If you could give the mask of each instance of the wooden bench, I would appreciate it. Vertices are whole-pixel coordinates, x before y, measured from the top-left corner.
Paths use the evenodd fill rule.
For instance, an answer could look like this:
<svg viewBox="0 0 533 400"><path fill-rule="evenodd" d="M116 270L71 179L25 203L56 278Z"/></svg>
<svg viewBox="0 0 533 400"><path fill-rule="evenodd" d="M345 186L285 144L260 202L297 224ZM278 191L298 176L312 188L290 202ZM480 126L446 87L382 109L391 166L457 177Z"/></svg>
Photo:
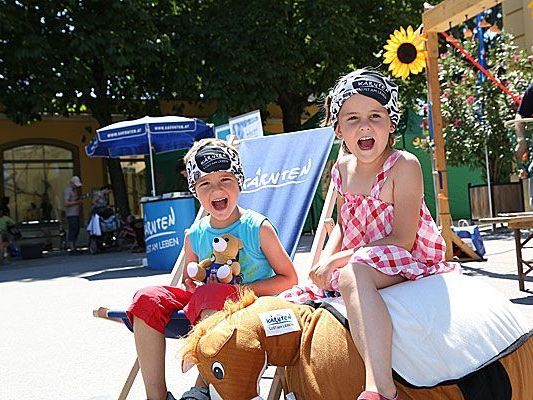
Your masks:
<svg viewBox="0 0 533 400"><path fill-rule="evenodd" d="M533 232L528 234L528 236L522 241L521 232L522 229L533 229L533 212L522 212L520 213L504 213L500 214L496 217L490 218L480 218L479 223L499 224L499 223L507 225L509 229L513 230L515 241L515 247L517 263L519 287L520 291L525 291L525 278L533 269L533 260L524 260L522 256L522 250L533 237Z"/></svg>

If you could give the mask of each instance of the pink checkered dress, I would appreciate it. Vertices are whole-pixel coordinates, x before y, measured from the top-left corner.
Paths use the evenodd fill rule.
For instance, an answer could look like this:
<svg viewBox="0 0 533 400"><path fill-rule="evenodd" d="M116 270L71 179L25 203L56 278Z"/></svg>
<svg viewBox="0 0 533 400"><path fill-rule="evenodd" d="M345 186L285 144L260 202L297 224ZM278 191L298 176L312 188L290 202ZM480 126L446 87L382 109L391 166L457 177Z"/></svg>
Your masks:
<svg viewBox="0 0 533 400"><path fill-rule="evenodd" d="M392 231L393 223L393 204L387 203L379 199L381 190L389 175L392 168L403 152L395 150L385 162L377 176L369 196L346 193L342 193L342 181L337 165L332 168L332 180L339 194L345 198L340 213L344 234L341 249L358 248L349 262L366 264L388 275L400 275L411 280L434 274L446 272L459 268L458 263L450 263L445 261L445 255L446 245L422 198L420 209L420 217L415 242L410 252L400 247L392 245L362 247L389 235ZM331 286L335 287L337 282L333 281Z"/></svg>
<svg viewBox="0 0 533 400"><path fill-rule="evenodd" d="M393 204L385 202L379 199L381 190L388 177L393 166L401 155L401 151L394 151L386 161L379 172L368 196L342 192L342 180L336 163L332 170L332 179L337 191L345 200L340 211L340 219L344 232L342 244L342 250L353 248L356 249L350 260L351 263L360 263L368 265L388 275L400 275L410 280L415 280L428 275L452 271L461 267L457 263L445 262L445 243L423 200L420 207L420 218L415 242L410 252L396 245L369 246L363 247L392 233L393 221ZM298 302L309 300L314 300L321 295L321 290L313 284L309 285L298 286L283 293L282 296L288 300ZM338 291L338 271L334 271L331 284L334 289Z"/></svg>

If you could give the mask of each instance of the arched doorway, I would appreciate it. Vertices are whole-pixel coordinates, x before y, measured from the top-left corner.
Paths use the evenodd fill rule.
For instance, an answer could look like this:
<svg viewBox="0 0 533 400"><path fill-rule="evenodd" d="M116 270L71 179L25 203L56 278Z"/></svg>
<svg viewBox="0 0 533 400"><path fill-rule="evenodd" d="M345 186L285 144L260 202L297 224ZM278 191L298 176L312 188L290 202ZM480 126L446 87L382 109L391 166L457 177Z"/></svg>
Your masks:
<svg viewBox="0 0 533 400"><path fill-rule="evenodd" d="M25 140L8 143L0 146L0 160L2 168L1 181L1 187L2 195L10 198L9 206L12 217L18 222L36 220L50 220L61 219L63 210L63 191L72 176L79 175L79 159L78 148L72 144L56 140L44 140Z"/></svg>

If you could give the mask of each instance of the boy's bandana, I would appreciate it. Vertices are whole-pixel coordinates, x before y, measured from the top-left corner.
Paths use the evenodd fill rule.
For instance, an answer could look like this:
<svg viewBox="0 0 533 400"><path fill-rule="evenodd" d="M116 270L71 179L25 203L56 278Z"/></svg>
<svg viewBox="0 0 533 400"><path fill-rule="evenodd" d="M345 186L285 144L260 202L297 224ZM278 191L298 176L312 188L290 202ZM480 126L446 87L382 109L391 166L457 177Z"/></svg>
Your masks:
<svg viewBox="0 0 533 400"><path fill-rule="evenodd" d="M330 110L331 122L334 127L337 122L338 114L343 104L348 98L357 93L374 99L384 106L388 112L392 124L397 127L400 116L398 104L398 86L390 79L378 72L365 69L359 69L348 74L341 78L330 92L331 99Z"/></svg>
<svg viewBox="0 0 533 400"><path fill-rule="evenodd" d="M235 175L241 189L244 182L244 174L238 153L234 149L220 146L206 145L198 150L195 154L191 155L186 165L188 184L189 189L196 197L195 183L201 178L210 173L221 171L226 171Z"/></svg>

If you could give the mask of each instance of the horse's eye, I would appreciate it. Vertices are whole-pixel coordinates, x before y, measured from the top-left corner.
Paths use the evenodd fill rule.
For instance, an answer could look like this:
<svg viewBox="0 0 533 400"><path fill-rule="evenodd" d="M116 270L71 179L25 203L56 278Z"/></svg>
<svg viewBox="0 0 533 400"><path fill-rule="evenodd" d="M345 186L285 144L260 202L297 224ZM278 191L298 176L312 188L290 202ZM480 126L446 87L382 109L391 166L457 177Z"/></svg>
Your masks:
<svg viewBox="0 0 533 400"><path fill-rule="evenodd" d="M223 365L219 362L214 362L212 366L212 370L213 374L217 379L222 380L224 377L225 372L224 369Z"/></svg>

